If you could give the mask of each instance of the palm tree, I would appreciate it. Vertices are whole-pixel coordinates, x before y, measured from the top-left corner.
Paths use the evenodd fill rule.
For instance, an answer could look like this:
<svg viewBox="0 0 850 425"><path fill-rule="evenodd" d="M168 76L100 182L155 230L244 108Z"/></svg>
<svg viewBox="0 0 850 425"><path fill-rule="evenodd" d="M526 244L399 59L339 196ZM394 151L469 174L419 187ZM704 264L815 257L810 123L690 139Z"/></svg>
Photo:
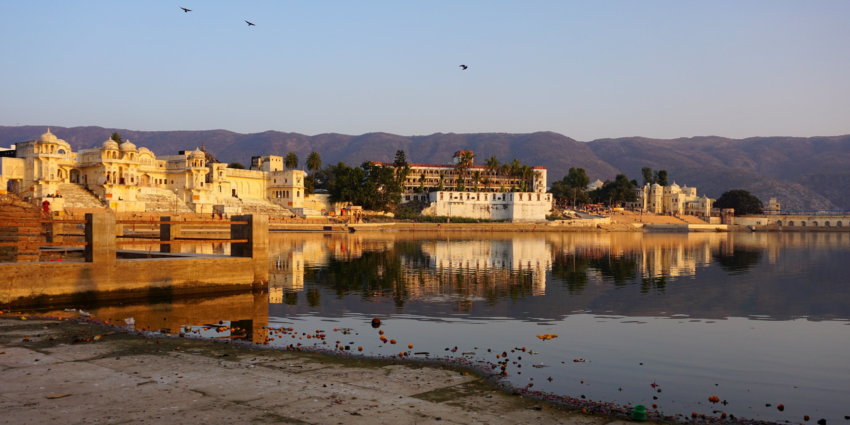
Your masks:
<svg viewBox="0 0 850 425"><path fill-rule="evenodd" d="M289 152L285 157L284 161L284 165L289 169L293 169L297 168L299 161L298 157L295 153L291 152Z"/></svg>
<svg viewBox="0 0 850 425"><path fill-rule="evenodd" d="M313 151L308 156L305 162L306 168L314 174L321 169L322 161L320 156L317 152Z"/></svg>
<svg viewBox="0 0 850 425"><path fill-rule="evenodd" d="M498 159L497 159L495 155L492 156L486 160L485 165L487 170L491 173L495 173L499 167L500 163Z"/></svg>
<svg viewBox="0 0 850 425"><path fill-rule="evenodd" d="M472 179L475 193L476 192L478 192L478 185L481 180L481 171L477 170L473 172Z"/></svg>

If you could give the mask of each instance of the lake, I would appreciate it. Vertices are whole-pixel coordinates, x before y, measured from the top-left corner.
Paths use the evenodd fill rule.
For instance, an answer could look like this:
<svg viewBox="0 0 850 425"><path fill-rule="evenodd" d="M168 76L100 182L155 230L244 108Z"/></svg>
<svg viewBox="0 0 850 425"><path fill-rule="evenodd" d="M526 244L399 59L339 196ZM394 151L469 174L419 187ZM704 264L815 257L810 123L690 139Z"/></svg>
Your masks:
<svg viewBox="0 0 850 425"><path fill-rule="evenodd" d="M171 332L187 331L207 337L245 339L276 346L341 350L355 355L442 359L484 367L518 389L620 404L641 404L668 415L725 414L770 421L804 423L804 416L842 424L850 413L850 233L702 233L680 234L607 233L428 233L379 232L350 234L272 233L269 292L119 305L79 305L100 318L118 321L133 316L136 327ZM369 324L375 316L383 322L377 330Z"/></svg>

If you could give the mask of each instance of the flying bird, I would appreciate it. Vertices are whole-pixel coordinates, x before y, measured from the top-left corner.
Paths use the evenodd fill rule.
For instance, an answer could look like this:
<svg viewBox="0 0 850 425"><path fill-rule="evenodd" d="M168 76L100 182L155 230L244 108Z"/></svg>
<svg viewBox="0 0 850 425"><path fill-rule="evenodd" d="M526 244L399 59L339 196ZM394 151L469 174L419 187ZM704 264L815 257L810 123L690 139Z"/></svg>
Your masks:
<svg viewBox="0 0 850 425"><path fill-rule="evenodd" d="M191 12L193 10L184 7L180 7L184 12L185 13Z"/></svg>
<svg viewBox="0 0 850 425"><path fill-rule="evenodd" d="M462 64L458 66L463 70L467 70L468 68L468 66L464 64Z"/></svg>
<svg viewBox="0 0 850 425"><path fill-rule="evenodd" d="M245 22L246 22L248 26L256 26L255 24L249 21L245 20Z"/></svg>

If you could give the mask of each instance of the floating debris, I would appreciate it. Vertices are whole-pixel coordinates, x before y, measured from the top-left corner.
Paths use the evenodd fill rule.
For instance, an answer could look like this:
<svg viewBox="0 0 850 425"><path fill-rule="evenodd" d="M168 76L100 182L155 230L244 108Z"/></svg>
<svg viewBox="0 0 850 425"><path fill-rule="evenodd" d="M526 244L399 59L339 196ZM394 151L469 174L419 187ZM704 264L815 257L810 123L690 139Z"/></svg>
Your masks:
<svg viewBox="0 0 850 425"><path fill-rule="evenodd" d="M556 334L539 334L535 336L541 340L545 341L556 338L559 336Z"/></svg>

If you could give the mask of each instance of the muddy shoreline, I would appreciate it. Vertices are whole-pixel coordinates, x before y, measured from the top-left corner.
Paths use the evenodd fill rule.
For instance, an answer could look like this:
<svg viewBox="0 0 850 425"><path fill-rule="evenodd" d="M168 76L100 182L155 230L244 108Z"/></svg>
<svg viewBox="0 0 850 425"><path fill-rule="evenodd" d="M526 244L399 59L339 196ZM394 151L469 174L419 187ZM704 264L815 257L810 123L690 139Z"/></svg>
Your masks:
<svg viewBox="0 0 850 425"><path fill-rule="evenodd" d="M414 359L360 357L331 350L283 350L253 343L222 341L144 331L131 331L93 319L64 319L7 313L0 317L0 379L9 383L0 393L0 406L9 397L20 401L19 409L14 408L7 413L19 423L28 423L29 408L64 404L59 400L74 399L79 403L82 394L97 394L98 383L83 379L75 382L76 370L58 370L49 366L82 363L98 369L106 366L108 372L98 380L108 387L118 382L130 381L116 392L98 394L96 398L132 400L137 398L136 388L144 387L145 402L125 414L119 413L108 422L137 421L150 409L173 411L171 416L150 416L145 422L164 423L179 419L196 421L197 411L190 406L173 405L173 393L181 394L178 399L193 398L192 403L214 402L210 408L225 418L233 410L242 412L246 404L257 408L275 400L280 384L300 385L299 398L309 393L310 405L321 404L320 410L293 411L291 402L267 410L252 419L243 417L235 423L285 422L290 423L398 423L408 416L412 423L519 423L610 424L628 420L631 407L509 387L482 364L466 363L446 358ZM650 411L649 421L663 423L688 423L769 424L737 418L666 416ZM38 375L42 384L36 388L16 377ZM75 412L77 419L89 421L97 418L96 408L89 412ZM59 423L65 416L53 418L36 415L39 423ZM246 390L258 397L247 402L240 400L241 393ZM209 392L207 380L227 383ZM256 376L258 370L268 375ZM269 389L267 395L258 387Z"/></svg>

